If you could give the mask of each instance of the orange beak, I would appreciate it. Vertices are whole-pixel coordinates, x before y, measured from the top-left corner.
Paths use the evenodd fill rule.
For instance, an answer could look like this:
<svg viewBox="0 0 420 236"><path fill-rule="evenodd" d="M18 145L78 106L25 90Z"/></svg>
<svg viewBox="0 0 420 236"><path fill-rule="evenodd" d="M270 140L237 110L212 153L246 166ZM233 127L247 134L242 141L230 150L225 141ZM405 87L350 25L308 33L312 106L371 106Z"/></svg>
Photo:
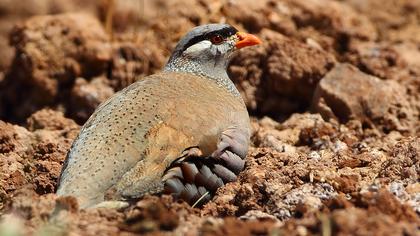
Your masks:
<svg viewBox="0 0 420 236"><path fill-rule="evenodd" d="M237 49L238 49L249 46L257 45L262 43L262 42L259 38L254 35L243 32L237 32L236 35L238 36L239 40L235 45Z"/></svg>

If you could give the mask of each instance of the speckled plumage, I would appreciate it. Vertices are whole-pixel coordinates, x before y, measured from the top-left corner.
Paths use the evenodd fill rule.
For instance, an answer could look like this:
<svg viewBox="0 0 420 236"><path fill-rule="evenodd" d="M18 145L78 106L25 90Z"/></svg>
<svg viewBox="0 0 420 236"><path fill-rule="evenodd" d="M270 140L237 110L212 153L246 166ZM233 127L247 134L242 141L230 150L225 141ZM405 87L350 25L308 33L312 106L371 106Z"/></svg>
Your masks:
<svg viewBox="0 0 420 236"><path fill-rule="evenodd" d="M58 195L74 195L82 208L100 205L108 201L121 200L140 197L147 193L165 192L194 204L202 197L207 201L219 186L235 180L237 175L244 167L244 159L247 153L250 133L249 118L244 102L226 72L226 68L233 52L242 45L254 45L260 42L256 37L238 33L234 27L224 24L211 24L195 27L178 43L163 72L146 77L117 93L99 107L82 128L79 135L74 142L63 167L57 192Z"/></svg>
<svg viewBox="0 0 420 236"><path fill-rule="evenodd" d="M213 68L212 75L208 76L208 72L202 70L202 65L197 62L179 59L173 62L170 61L165 67L165 71L182 72L192 73L198 75L206 77L212 80L221 87L226 89L235 96L240 98L240 94L236 87L231 81L228 76L226 70L227 65L223 67L219 70Z"/></svg>
<svg viewBox="0 0 420 236"><path fill-rule="evenodd" d="M208 78L184 73L167 72L149 76L135 83L118 93L98 108L82 129L69 154L62 174L58 191L58 195L72 195L77 196L82 207L87 207L102 202L105 198L112 199L118 199L122 197L139 197L146 193L160 192L163 187L163 182L159 181L164 171L186 148L196 146L201 147L204 155L209 155L215 150L222 131L230 127L237 127L249 136L249 117L243 102L231 93Z"/></svg>

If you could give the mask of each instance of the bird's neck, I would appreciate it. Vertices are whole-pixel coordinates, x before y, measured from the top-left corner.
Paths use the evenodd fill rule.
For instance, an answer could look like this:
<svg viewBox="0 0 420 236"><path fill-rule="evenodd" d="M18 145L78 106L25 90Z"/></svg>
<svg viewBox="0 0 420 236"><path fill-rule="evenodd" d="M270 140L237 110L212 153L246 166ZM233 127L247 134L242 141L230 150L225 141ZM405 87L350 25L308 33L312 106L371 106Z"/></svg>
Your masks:
<svg viewBox="0 0 420 236"><path fill-rule="evenodd" d="M196 75L202 76L213 81L221 87L226 89L235 96L240 96L239 92L233 83L230 79L227 73L227 63L216 63L196 61L183 58L176 58L178 59L171 60L165 65L164 70L165 71L190 73Z"/></svg>

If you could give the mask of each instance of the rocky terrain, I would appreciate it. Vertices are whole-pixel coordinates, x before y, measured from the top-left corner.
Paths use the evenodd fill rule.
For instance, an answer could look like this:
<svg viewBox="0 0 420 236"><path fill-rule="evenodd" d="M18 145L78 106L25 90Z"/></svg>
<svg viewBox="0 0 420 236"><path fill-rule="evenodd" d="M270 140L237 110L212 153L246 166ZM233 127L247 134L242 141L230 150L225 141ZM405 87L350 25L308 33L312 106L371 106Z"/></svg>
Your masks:
<svg viewBox="0 0 420 236"><path fill-rule="evenodd" d="M0 6L0 235L132 235L141 233L160 235L420 235L420 0L363 1L357 0L263 0L259 1L191 0L166 0L66 1L62 0L18 1L2 0ZM73 197L58 197L54 194L63 161L80 128L97 106L116 92L146 75L160 71L179 38L193 26L210 22L226 22L258 36L265 42L260 46L240 51L232 61L228 71L245 101L252 119L252 142L245 169L236 181L219 189L214 199L201 208L193 208L183 202L174 202L170 196L147 196L124 210L102 209L81 210Z"/></svg>

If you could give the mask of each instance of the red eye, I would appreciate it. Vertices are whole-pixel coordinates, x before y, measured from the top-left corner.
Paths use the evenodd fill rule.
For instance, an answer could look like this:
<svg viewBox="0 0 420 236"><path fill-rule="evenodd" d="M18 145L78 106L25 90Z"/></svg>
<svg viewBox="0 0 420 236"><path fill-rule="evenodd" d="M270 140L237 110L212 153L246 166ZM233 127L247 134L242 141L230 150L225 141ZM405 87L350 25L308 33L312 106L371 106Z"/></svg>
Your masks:
<svg viewBox="0 0 420 236"><path fill-rule="evenodd" d="M214 35L213 37L212 35L210 41L214 44L219 44L223 42L223 37L220 35Z"/></svg>

